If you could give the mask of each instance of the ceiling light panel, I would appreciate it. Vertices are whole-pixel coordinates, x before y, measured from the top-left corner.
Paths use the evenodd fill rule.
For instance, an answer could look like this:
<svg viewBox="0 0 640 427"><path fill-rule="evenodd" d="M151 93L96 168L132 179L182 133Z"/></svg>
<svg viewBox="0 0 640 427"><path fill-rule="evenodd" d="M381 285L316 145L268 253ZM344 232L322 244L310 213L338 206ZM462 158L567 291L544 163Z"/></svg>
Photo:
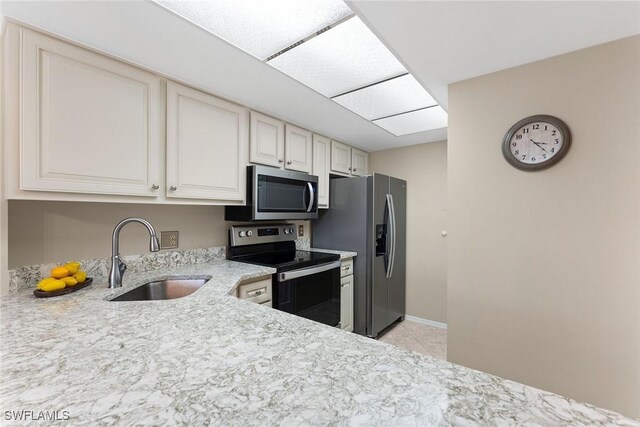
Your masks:
<svg viewBox="0 0 640 427"><path fill-rule="evenodd" d="M352 12L342 0L223 0L189 1L153 0L157 3L254 56L262 60L306 37L352 14Z"/></svg>
<svg viewBox="0 0 640 427"><path fill-rule="evenodd" d="M373 121L373 123L388 131L396 136L404 135L447 127L447 113L438 105L433 107L411 112Z"/></svg>
<svg viewBox="0 0 640 427"><path fill-rule="evenodd" d="M396 78L333 98L333 100L368 120L373 120L396 114L436 105L437 103L412 75L409 74Z"/></svg>
<svg viewBox="0 0 640 427"><path fill-rule="evenodd" d="M384 45L366 26L357 16L348 20L269 61L269 64L324 95L330 97L393 77L407 72L402 65Z"/></svg>

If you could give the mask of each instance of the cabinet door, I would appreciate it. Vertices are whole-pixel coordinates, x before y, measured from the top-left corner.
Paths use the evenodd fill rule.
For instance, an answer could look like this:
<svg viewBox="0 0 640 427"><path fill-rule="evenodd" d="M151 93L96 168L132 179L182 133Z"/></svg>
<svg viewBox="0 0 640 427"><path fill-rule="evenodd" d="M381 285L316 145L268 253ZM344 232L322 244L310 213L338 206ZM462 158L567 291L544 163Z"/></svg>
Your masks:
<svg viewBox="0 0 640 427"><path fill-rule="evenodd" d="M189 87L170 81L167 86L167 197L192 198L244 202L246 191L246 159L248 110L242 107Z"/></svg>
<svg viewBox="0 0 640 427"><path fill-rule="evenodd" d="M330 139L314 134L313 137L313 163L312 174L318 176L318 208L329 208L329 181L330 159Z"/></svg>
<svg viewBox="0 0 640 427"><path fill-rule="evenodd" d="M250 135L250 147L249 162L282 168L284 161L285 130L283 122L262 114L253 111L251 112Z"/></svg>
<svg viewBox="0 0 640 427"><path fill-rule="evenodd" d="M285 168L289 170L293 170L302 172L311 173L312 167L312 133L306 130L286 123L285 144Z"/></svg>
<svg viewBox="0 0 640 427"><path fill-rule="evenodd" d="M352 168L351 173L356 176L363 176L367 174L368 170L368 153L358 149L352 147L351 151L352 155L352 159L351 164Z"/></svg>
<svg viewBox="0 0 640 427"><path fill-rule="evenodd" d="M353 274L345 277L341 278L341 321L340 319L341 329L351 332L353 329Z"/></svg>
<svg viewBox="0 0 640 427"><path fill-rule="evenodd" d="M343 174L349 175L351 171L351 147L345 144L331 140L331 171Z"/></svg>
<svg viewBox="0 0 640 427"><path fill-rule="evenodd" d="M158 101L161 78L136 68L28 30L23 30L21 57L21 190L30 190L144 196L156 197L160 178Z"/></svg>

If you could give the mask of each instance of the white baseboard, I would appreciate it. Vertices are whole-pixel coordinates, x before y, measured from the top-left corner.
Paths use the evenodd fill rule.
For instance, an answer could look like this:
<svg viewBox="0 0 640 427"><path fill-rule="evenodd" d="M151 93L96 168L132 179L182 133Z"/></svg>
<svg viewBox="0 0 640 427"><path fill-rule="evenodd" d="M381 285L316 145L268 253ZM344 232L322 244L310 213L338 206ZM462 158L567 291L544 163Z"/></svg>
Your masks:
<svg viewBox="0 0 640 427"><path fill-rule="evenodd" d="M440 322L431 320L409 315L405 315L405 320L413 321L414 322L427 325L438 328L447 330L447 324L445 323Z"/></svg>

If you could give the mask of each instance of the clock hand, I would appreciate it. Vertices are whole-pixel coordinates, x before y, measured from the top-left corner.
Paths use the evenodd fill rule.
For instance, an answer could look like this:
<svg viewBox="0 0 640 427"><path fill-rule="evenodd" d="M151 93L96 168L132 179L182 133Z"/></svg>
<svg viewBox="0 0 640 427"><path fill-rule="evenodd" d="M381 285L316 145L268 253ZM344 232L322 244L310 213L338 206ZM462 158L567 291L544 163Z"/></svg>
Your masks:
<svg viewBox="0 0 640 427"><path fill-rule="evenodd" d="M531 139L529 140L535 144L542 144L546 145L549 143L539 142L535 142L535 141Z"/></svg>
<svg viewBox="0 0 640 427"><path fill-rule="evenodd" d="M546 152L548 151L544 149L540 144L544 144L545 143L540 143L536 142L531 139L529 140L532 142L541 149L545 152Z"/></svg>

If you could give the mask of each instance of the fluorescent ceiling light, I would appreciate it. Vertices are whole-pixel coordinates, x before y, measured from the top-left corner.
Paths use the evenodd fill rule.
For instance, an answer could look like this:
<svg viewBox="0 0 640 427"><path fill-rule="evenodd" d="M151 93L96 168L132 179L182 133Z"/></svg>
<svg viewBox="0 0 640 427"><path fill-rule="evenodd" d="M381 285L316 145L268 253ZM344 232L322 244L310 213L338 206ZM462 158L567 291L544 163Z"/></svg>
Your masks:
<svg viewBox="0 0 640 427"><path fill-rule="evenodd" d="M406 73L403 66L357 16L331 29L272 59L268 63L281 71L326 96L330 97Z"/></svg>
<svg viewBox="0 0 640 427"><path fill-rule="evenodd" d="M159 5L272 66L397 136L447 127L447 114L383 44L342 0L152 0Z"/></svg>
<svg viewBox="0 0 640 427"><path fill-rule="evenodd" d="M373 123L388 131L396 136L404 135L437 129L447 127L447 113L439 106L435 106L429 108L423 109L373 121Z"/></svg>
<svg viewBox="0 0 640 427"><path fill-rule="evenodd" d="M157 3L254 56L262 60L330 25L352 14L348 6L341 0L223 0L193 1L153 0Z"/></svg>
<svg viewBox="0 0 640 427"><path fill-rule="evenodd" d="M396 78L333 98L333 100L368 120L373 120L426 107L437 105L437 103L412 75L409 74Z"/></svg>

